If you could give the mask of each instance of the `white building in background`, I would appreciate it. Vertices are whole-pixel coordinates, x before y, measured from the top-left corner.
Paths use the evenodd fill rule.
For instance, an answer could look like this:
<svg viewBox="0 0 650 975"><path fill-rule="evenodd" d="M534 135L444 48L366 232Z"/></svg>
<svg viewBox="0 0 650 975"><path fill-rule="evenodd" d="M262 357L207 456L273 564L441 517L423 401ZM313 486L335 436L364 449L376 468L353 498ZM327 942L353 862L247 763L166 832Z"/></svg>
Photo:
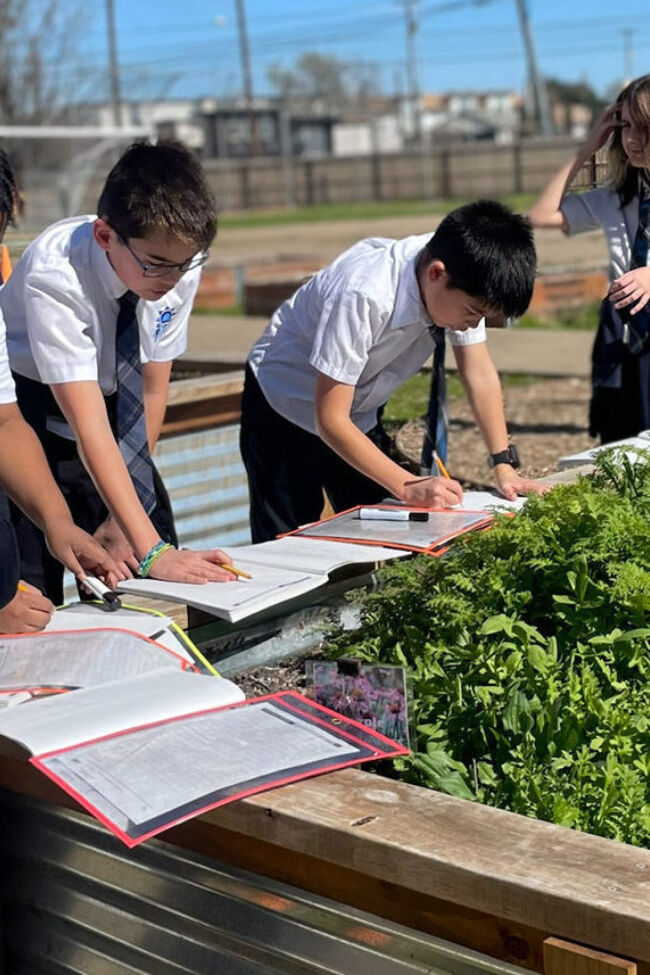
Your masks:
<svg viewBox="0 0 650 975"><path fill-rule="evenodd" d="M413 121L412 104L408 98L376 97L354 111L343 110L335 115L317 112L314 108L291 111L274 98L256 98L254 109L258 122L258 144L265 155L273 156L282 154L282 125L296 158L400 153L413 143ZM240 99L219 100L214 98L170 99L156 100L125 100L122 105L123 125L144 127L155 137L181 140L205 158L244 158L250 151L250 115ZM519 135L522 100L520 93L510 90L458 90L449 92L422 94L419 103L420 124L424 143L432 147L454 141L488 140L503 144L511 142ZM86 103L69 107L65 114L66 119L80 125L113 126L113 106L109 103Z"/></svg>
<svg viewBox="0 0 650 975"><path fill-rule="evenodd" d="M431 144L456 140L488 139L500 144L512 143L519 134L523 101L520 93L514 90L498 89L493 91L461 90L423 95L420 101L421 125L424 138Z"/></svg>
<svg viewBox="0 0 650 975"><path fill-rule="evenodd" d="M200 99L163 99L161 100L126 100L122 102L122 121L124 125L146 127L152 135L178 139L197 151L201 151L204 145L205 138L203 121L200 115ZM68 112L74 115L78 124L114 126L113 107L111 103L85 103L74 107Z"/></svg>

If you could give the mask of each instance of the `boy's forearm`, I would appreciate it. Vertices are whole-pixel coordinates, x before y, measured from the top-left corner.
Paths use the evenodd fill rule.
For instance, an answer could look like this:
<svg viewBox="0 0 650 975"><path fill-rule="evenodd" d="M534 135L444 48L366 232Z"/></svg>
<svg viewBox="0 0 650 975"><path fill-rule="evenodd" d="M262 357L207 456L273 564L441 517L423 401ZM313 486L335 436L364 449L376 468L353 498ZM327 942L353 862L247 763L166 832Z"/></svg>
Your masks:
<svg viewBox="0 0 650 975"><path fill-rule="evenodd" d="M55 520L62 519L71 521L70 511L52 475L39 440L33 430L24 420L15 403L0 406L0 481L11 498L42 531Z"/></svg>
<svg viewBox="0 0 650 975"><path fill-rule="evenodd" d="M459 374L462 381L473 413L489 454L497 453L508 447L508 436L503 401L503 393L500 379L486 348L482 347L480 351L482 362L473 367L464 362L458 361ZM467 350L472 355L472 346ZM480 353L477 346L475 352Z"/></svg>
<svg viewBox="0 0 650 975"><path fill-rule="evenodd" d="M115 520L131 545L137 558L141 559L160 538L139 500L131 478L110 427L103 398L97 384L90 382L79 382L52 386L55 397L74 433L81 459L111 515Z"/></svg>
<svg viewBox="0 0 650 975"><path fill-rule="evenodd" d="M349 419L341 418L335 421L330 420L324 424L319 422L318 431L320 438L345 461L366 476L385 487L390 495L399 497L407 476L404 470L389 458L360 430Z"/></svg>

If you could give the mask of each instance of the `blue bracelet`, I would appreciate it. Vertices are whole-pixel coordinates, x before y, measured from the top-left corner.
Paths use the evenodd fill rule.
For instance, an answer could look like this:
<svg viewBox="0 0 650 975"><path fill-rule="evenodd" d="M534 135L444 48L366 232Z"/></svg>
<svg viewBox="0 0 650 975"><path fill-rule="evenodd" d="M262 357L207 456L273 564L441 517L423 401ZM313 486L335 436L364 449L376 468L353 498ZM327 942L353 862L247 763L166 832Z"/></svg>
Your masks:
<svg viewBox="0 0 650 975"><path fill-rule="evenodd" d="M139 575L143 578L147 578L154 563L159 556L173 547L170 543L161 540L153 546L150 550L142 559L139 563L138 569Z"/></svg>

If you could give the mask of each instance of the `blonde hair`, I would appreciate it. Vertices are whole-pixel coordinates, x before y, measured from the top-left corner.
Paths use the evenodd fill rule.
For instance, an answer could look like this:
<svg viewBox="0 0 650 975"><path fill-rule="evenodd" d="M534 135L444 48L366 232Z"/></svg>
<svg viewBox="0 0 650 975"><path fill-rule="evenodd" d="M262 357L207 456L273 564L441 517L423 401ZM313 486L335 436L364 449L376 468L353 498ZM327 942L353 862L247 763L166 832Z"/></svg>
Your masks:
<svg viewBox="0 0 650 975"><path fill-rule="evenodd" d="M614 131L607 151L609 180L620 196L622 206L626 205L637 192L639 171L637 167L632 166L622 144L622 129L618 126ZM623 104L627 105L630 114L634 121L647 131L647 143L650 142L650 73L631 81L620 93L616 101L617 116L620 120L620 114Z"/></svg>

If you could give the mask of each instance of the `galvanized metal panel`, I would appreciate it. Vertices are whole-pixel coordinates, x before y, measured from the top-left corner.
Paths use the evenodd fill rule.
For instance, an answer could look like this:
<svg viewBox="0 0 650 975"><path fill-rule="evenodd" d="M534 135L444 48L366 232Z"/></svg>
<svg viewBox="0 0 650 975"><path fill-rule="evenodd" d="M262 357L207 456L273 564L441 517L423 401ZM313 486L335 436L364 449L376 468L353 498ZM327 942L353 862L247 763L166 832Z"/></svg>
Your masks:
<svg viewBox="0 0 650 975"><path fill-rule="evenodd" d="M239 451L239 425L232 425L168 438L160 442L156 451L156 463L170 495L175 516L180 543L188 547L199 545L208 547L246 543L250 541L248 518L248 490L245 471Z"/></svg>
<svg viewBox="0 0 650 975"><path fill-rule="evenodd" d="M0 844L3 882L2 905L3 931L12 964L7 971L24 975L80 975L289 975L525 975L522 970L306 892L180 850L156 839L130 852L92 819L7 793L0 793Z"/></svg>

